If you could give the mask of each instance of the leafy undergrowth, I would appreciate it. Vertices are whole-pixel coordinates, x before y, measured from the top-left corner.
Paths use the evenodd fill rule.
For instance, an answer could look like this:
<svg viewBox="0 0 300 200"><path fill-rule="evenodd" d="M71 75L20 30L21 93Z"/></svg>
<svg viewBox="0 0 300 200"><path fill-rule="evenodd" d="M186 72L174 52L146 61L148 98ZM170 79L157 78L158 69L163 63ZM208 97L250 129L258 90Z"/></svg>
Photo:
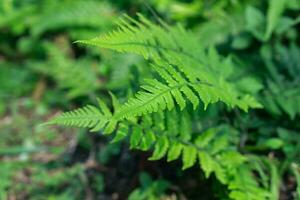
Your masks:
<svg viewBox="0 0 300 200"><path fill-rule="evenodd" d="M6 143L1 145L0 154L1 184L0 191L1 197L11 199L40 199L46 197L50 199L74 199L74 195L78 199L128 199L162 199L166 200L175 199L198 199L200 194L201 199L208 200L223 197L227 192L223 186L215 183L216 177L205 178L205 174L196 166L183 172L177 167L181 165L180 160L169 163L166 159L149 163L148 159L152 154L141 151L131 151L126 143L107 144L107 138L100 134L87 134L84 130L74 135L74 130L70 129L66 130L44 127L29 122L27 118L42 122L51 117L58 111L46 111L54 114L45 114L44 108L40 108L30 104L26 99L15 103L15 111L19 114L14 114L10 111L0 119L1 136ZM295 178L292 174L282 178L281 199L290 199L297 184ZM11 127L15 123L19 124L20 130ZM32 115L32 108L38 112ZM269 154L270 159L275 154Z"/></svg>
<svg viewBox="0 0 300 200"><path fill-rule="evenodd" d="M175 162L170 165L165 161L147 162L148 154L137 151L133 152L128 150L128 145L121 143L111 145L107 144L107 139L100 134L89 135L84 130L74 135L74 130L64 130L40 126L27 120L27 118L41 122L53 116L53 111L45 111L43 107L35 104L27 99L14 102L14 106L0 119L1 134L2 138L6 142L1 144L0 154L1 184L0 190L1 198L14 199L40 199L46 197L50 199L68 199L76 197L76 199L125 199L129 197L133 199L184 199L197 198L200 187L203 193L211 188L198 180L204 179L204 174L195 168L185 172L178 171L177 167L181 162ZM213 191L202 196L205 199L211 199ZM18 124L18 128L12 128L14 124ZM34 115L31 110L35 110ZM180 177L185 177L183 181Z"/></svg>

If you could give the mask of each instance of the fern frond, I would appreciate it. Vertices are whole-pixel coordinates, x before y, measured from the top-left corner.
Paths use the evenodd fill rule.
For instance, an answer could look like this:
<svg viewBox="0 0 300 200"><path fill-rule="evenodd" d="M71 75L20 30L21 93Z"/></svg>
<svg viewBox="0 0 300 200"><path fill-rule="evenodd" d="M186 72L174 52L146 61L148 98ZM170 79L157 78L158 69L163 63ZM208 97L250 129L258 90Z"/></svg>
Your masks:
<svg viewBox="0 0 300 200"><path fill-rule="evenodd" d="M266 199L270 196L270 192L265 188L260 186L255 176L251 167L252 162L245 156L238 152L231 142L233 130L226 126L222 126L211 128L201 133L195 140L190 138L186 139L182 139L172 132L169 132L168 127L154 128L164 122L158 122L158 124L151 124L154 126L145 128L141 125L135 125L139 128L133 128L130 141L131 145L131 148L136 148L142 150L148 150L152 145L142 149L143 139L149 129L156 130L153 136L154 139L148 141L149 143L154 145L154 151L149 160L157 160L167 156L168 162L178 159L182 160L183 165L182 169L186 169L192 167L199 161L199 165L207 178L213 174L223 184L228 185L230 198L238 200L262 200ZM190 129L187 135L192 135ZM179 122L179 126L181 126L183 122ZM174 116L173 113L171 119Z"/></svg>
<svg viewBox="0 0 300 200"><path fill-rule="evenodd" d="M141 15L139 15L139 22L130 17L126 15L118 22L119 29L109 33L93 39L89 40L80 40L77 42L85 44L93 45L114 50L120 52L128 52L135 53L141 55L146 59L153 58L157 58L161 57L161 53L167 56L171 59L168 55L173 54L173 55L189 57L189 58L197 61L199 56L198 52L190 51L188 44L189 45L196 41L194 41L193 37L180 26L172 27L165 26L164 28L154 24ZM193 43L194 47L195 43Z"/></svg>
<svg viewBox="0 0 300 200"><path fill-rule="evenodd" d="M127 16L120 20L119 29L105 35L89 40L78 41L85 44L94 45L122 52L129 52L141 55L147 59L152 58L154 61L153 67L165 81L167 84L160 83L159 81L153 81L147 86L143 86L145 91L138 93L135 98L129 100L117 116L119 118L130 116L130 115L137 116L167 108L172 109L174 104L173 97L182 109L185 107L184 95L192 103L194 108L196 108L201 98L205 109L209 104L221 101L232 107L237 106L247 111L250 106L256 108L261 106L253 97L240 94L233 84L226 80L231 73L232 69L232 64L229 59L222 60L216 51L212 47L207 53L191 33L187 32L180 26L171 27L167 26L162 27L152 23L146 19L141 15L139 15L139 22Z"/></svg>
<svg viewBox="0 0 300 200"><path fill-rule="evenodd" d="M192 167L199 161L199 165L204 172L207 178L213 173L220 182L229 186L231 198L239 200L246 199L254 200L255 192L260 192L258 199L262 199L268 194L264 189L260 189L248 168L244 169L247 158L239 153L231 142L234 130L226 126L220 126L215 128L211 128L201 133L198 137L194 138L191 128L191 119L186 110L182 111L174 109L170 111L160 111L150 114L144 114L139 124L134 118L124 119L119 124L113 142L117 142L129 136L130 140L130 148L146 151L154 147L154 153L148 160L157 160L167 156L167 161L172 161L178 159L182 160L183 165L182 169L186 169ZM60 124L69 126L86 127L94 130L105 129L103 133L110 133L115 130L117 121L114 117L114 115L102 101L99 101L99 109L93 106L89 106L70 112L61 115L49 122L49 124ZM240 179L240 177L236 177L236 170L240 170L244 173L248 173L247 180ZM113 96L114 105L116 105L115 113L119 112L118 110L122 108ZM173 123L178 123L176 128L172 127ZM244 181L242 186L240 181Z"/></svg>
<svg viewBox="0 0 300 200"><path fill-rule="evenodd" d="M261 200L270 199L270 192L265 188L259 186L259 184L250 168L245 164L241 164L234 172L230 172L233 174L233 179L230 181L229 186L230 191L231 189L230 195L229 193L230 198L238 200Z"/></svg>
<svg viewBox="0 0 300 200"><path fill-rule="evenodd" d="M226 130L228 128L220 126L221 127L212 128L200 134L195 141L190 140L186 141L171 136L167 134L159 138L159 142L155 143L155 150L150 160L155 160L160 159L167 154L168 162L177 159L181 156L183 165L182 169L186 169L195 165L198 159L201 168L204 172L207 179L213 172L217 179L223 184L228 185L230 192L230 198L238 200L263 200L270 197L270 192L265 188L260 186L250 166L251 162L247 157L239 153L230 143L230 136Z"/></svg>
<svg viewBox="0 0 300 200"><path fill-rule="evenodd" d="M104 123L108 121L108 119L104 119L104 115L95 107L90 105L74 110L75 111L66 112L62 114L48 122L48 124L56 124L68 126L72 126L88 128L92 128L96 126L100 123Z"/></svg>
<svg viewBox="0 0 300 200"><path fill-rule="evenodd" d="M104 132L109 133L116 130L114 142L120 141L129 135L130 147L146 151L153 147L154 151L149 160L156 160L167 156L167 161L182 159L183 169L192 168L198 161L207 178L213 173L221 183L228 185L237 193L246 187L233 185L240 180L232 177L232 172L240 167L247 161L246 157L237 152L236 148L231 142L231 130L222 126L209 129L195 138L193 134L191 117L186 110L187 105L191 104L194 110L203 102L204 110L210 104L220 101L231 107L236 106L246 111L251 107L255 108L261 106L253 97L240 91L228 80L233 71L233 64L230 59L224 59L220 57L215 49L211 48L207 51L201 47L190 33L184 30L181 26L171 27L166 26L162 27L155 25L139 14L139 22L127 16L119 22L119 29L101 37L85 41L80 41L81 43L90 44L122 52L131 52L141 55L147 59L151 58L152 68L160 77L146 80L144 85L140 87L143 89L125 103L121 105L111 113L104 102L100 102L100 111L73 113L62 115L57 122L69 125L83 126L97 130L105 128ZM251 184L250 192L253 196L257 188L254 180L250 180ZM77 122L74 116L86 118L84 122ZM118 130L115 129L118 122ZM236 200L236 195L232 195ZM249 199L253 199L251 195Z"/></svg>
<svg viewBox="0 0 300 200"><path fill-rule="evenodd" d="M260 105L252 96L248 95L243 96L240 98L232 86L224 81L220 81L220 83L223 87L216 85L194 78L192 82L173 67L167 64L163 65L159 65L154 64L153 67L164 81L160 81L156 79L152 79L146 80L147 85L140 86L143 90L137 93L134 97L129 99L114 115L114 119L119 120L132 117L140 116L162 110L172 110L177 103L182 111L186 106L188 101L192 104L194 109L196 109L202 99L204 103L205 109L209 103L214 103L221 100L231 107L238 106L247 111L249 107L260 107Z"/></svg>
<svg viewBox="0 0 300 200"><path fill-rule="evenodd" d="M165 60L167 63L177 65L184 74L189 73L192 77L191 73L201 76L200 70L211 71L219 75L222 74L227 67L224 63L220 62L220 58L216 51L212 51L206 52L200 41L197 40L194 34L184 29L181 25L173 26L169 26L165 24L162 26L157 25L146 19L143 15L139 14L139 20L138 21L126 15L119 21L117 29L101 36L88 40L79 40L78 42L83 44L92 45L117 51L122 53L127 52L134 53L142 56L146 59L152 59L156 60L158 59ZM208 76L202 75L203 78Z"/></svg>
<svg viewBox="0 0 300 200"><path fill-rule="evenodd" d="M110 110L108 108L105 103L100 100L98 100L99 105L100 109L94 106L88 105L82 108L77 109L69 112L66 112L54 118L53 119L46 123L46 125L50 125L54 124L68 126L87 128L88 128L92 131L99 131L100 129L104 129L104 132L108 134L115 130L115 129L117 122L112 119L112 114Z"/></svg>

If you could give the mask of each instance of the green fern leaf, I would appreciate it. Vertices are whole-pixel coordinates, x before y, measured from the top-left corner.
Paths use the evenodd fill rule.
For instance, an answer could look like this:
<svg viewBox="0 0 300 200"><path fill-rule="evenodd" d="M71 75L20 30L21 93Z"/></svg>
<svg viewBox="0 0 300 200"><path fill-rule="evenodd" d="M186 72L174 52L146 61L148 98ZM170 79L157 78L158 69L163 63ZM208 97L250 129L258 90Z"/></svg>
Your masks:
<svg viewBox="0 0 300 200"><path fill-rule="evenodd" d="M269 2L269 6L267 16L267 24L266 31L264 37L265 40L268 40L276 27L285 8L288 2L287 0L270 0Z"/></svg>
<svg viewBox="0 0 300 200"><path fill-rule="evenodd" d="M134 127L132 131L132 133L130 137L130 146L131 148L135 148L138 147L143 136L142 129L141 131L140 127Z"/></svg>
<svg viewBox="0 0 300 200"><path fill-rule="evenodd" d="M141 150L145 151L149 150L153 143L156 142L156 137L154 133L150 130L149 130L145 132L143 137L141 138L140 147Z"/></svg>
<svg viewBox="0 0 300 200"><path fill-rule="evenodd" d="M173 141L170 146L170 150L169 148L168 152L167 160L168 162L178 159L180 155L183 148L183 145L181 143L174 141Z"/></svg>
<svg viewBox="0 0 300 200"><path fill-rule="evenodd" d="M112 119L112 114L111 112L106 105L102 100L98 99L99 106L99 110L97 107L89 105L82 108L77 109L73 111L63 113L46 123L46 125L51 125L55 124L69 126L88 128L93 132L98 131L102 129L104 129L104 134L109 134L113 132L116 128L117 122L116 120Z"/></svg>
<svg viewBox="0 0 300 200"><path fill-rule="evenodd" d="M197 149L195 147L191 146L187 146L183 148L183 166L182 168L183 170L191 167L194 165L197 159Z"/></svg>
<svg viewBox="0 0 300 200"><path fill-rule="evenodd" d="M198 155L199 157L201 167L203 170L205 174L205 177L208 178L213 171L214 167L214 162L210 155L207 152L203 151L201 153L200 151Z"/></svg>
<svg viewBox="0 0 300 200"><path fill-rule="evenodd" d="M169 141L167 137L165 136L161 136L158 140L156 144L155 145L155 146L153 154L149 159L150 160L158 160L162 158L166 153L169 147Z"/></svg>
<svg viewBox="0 0 300 200"><path fill-rule="evenodd" d="M120 124L120 127L118 129L116 133L116 135L111 142L114 143L118 142L122 140L127 137L128 133L128 127L126 123L126 125L124 124Z"/></svg>
<svg viewBox="0 0 300 200"><path fill-rule="evenodd" d="M73 111L67 112L60 115L48 122L47 124L56 124L68 126L82 127L87 128L92 128L90 129L97 127L102 128L106 125L109 120L109 117L104 115L99 109L93 106L89 105L82 108L77 109Z"/></svg>
<svg viewBox="0 0 300 200"><path fill-rule="evenodd" d="M262 200L269 199L270 195L270 193L263 188L259 187L258 182L256 181L252 172L246 165L242 165L237 169L235 174L234 175L234 180L230 182L229 187L232 191L230 193L230 198L237 200Z"/></svg>

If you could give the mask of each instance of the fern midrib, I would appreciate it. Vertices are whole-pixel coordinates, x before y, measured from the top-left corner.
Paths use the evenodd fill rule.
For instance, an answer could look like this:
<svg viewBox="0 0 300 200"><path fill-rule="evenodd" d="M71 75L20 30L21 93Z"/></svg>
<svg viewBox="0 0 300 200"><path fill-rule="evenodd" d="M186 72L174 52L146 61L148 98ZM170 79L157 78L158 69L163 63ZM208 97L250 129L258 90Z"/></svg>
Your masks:
<svg viewBox="0 0 300 200"><path fill-rule="evenodd" d="M96 115L89 115L73 116L61 116L53 121L52 123L57 123L66 124L68 122L72 122L77 121L75 122L87 121L87 119L90 123L92 120L98 120L99 122L100 118L102 120L108 121L110 120L105 117L105 116L98 114L94 114Z"/></svg>

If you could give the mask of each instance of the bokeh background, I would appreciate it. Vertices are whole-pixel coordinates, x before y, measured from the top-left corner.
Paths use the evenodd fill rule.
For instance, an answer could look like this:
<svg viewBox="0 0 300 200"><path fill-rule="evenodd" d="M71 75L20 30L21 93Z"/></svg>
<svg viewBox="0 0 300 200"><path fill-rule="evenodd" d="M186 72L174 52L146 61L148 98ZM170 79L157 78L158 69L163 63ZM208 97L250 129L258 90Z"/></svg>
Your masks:
<svg viewBox="0 0 300 200"><path fill-rule="evenodd" d="M180 172L176 162L167 165L165 161L147 162L148 154L130 150L126 142L109 144L109 138L103 136L99 133L90 133L83 129L70 129L40 125L59 113L96 102L96 97L108 99L108 89L124 99L139 87L140 77L147 77L149 73L147 65L141 57L129 54L119 54L98 48L80 45L74 42L80 39L90 39L110 30L114 27L117 19L124 13L134 17L137 12L142 13L150 19L156 21L161 18L170 24L180 23L194 32L199 38L204 46L217 45L221 53L237 52L243 58L257 60L258 50L267 41L272 41L261 50L261 67L267 71L278 80L277 74L283 74L278 82L262 83L251 80L245 84L252 84L255 91L265 88L260 99L266 109L265 117L276 116L270 120L275 127L284 118L285 128L290 126L291 130L284 129L280 130L294 132L299 130L300 94L299 84L300 80L299 15L300 6L298 0L290 0L283 11L278 16L280 25L274 25L266 35L262 28L268 19L265 15L269 1L248 0L213 0L209 1L193 0L151 0L147 1L131 0L0 0L0 199L34 199L64 200L75 199L127 199L129 195L134 199L199 199L199 193L203 199L213 199L213 193L210 189L209 182L199 181L198 168ZM269 137L270 131L263 129L264 137ZM295 188L295 180L286 182ZM296 140L300 137L292 136L289 140ZM282 145L282 140L278 139L276 144ZM293 94L292 100L287 96ZM270 34L275 34L272 40ZM289 187L285 193L289 194Z"/></svg>

